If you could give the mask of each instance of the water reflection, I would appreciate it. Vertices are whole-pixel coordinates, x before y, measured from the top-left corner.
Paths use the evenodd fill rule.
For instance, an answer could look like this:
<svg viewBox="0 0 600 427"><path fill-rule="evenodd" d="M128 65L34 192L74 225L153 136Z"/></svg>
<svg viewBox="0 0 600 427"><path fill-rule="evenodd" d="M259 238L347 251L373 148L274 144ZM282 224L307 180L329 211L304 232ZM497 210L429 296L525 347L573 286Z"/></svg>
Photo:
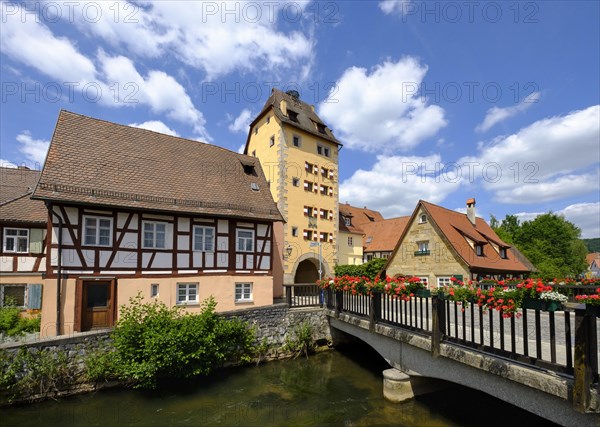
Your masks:
<svg viewBox="0 0 600 427"><path fill-rule="evenodd" d="M110 390L52 402L2 410L2 426L151 426L408 426L482 426L504 425L511 421L532 426L549 424L540 419L485 395L459 387L453 387L404 404L392 404L382 398L382 370L386 368L379 356L365 348L350 350L325 352L311 357L307 360L303 358L221 371L207 378L191 383L163 384L159 391ZM499 412L503 414L501 418L489 416Z"/></svg>

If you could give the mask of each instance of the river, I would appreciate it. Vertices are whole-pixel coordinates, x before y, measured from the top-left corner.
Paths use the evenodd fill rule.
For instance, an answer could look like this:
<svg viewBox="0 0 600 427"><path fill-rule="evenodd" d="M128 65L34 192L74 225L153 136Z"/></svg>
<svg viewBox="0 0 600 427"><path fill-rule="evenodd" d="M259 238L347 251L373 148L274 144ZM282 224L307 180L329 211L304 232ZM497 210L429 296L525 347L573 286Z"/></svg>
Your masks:
<svg viewBox="0 0 600 427"><path fill-rule="evenodd" d="M286 360L239 368L225 369L200 380L176 384L163 384L158 391L147 391L115 389L53 401L0 410L2 427L53 426L67 427L74 426L261 426L487 426L525 425L529 427L552 425L544 420L482 393L455 385L402 404L395 404L385 401L382 396L382 370L387 368L384 361L368 347L355 347L323 352L310 357Z"/></svg>

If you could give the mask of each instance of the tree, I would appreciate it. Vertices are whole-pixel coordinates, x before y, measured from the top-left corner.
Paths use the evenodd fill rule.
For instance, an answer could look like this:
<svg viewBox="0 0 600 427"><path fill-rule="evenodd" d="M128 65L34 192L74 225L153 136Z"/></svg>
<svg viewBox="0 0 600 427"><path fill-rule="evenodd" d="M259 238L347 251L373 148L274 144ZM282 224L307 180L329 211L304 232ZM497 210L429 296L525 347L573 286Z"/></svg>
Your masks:
<svg viewBox="0 0 600 427"><path fill-rule="evenodd" d="M584 243L580 238L581 230L563 217L550 212L539 216L531 221L526 221L521 224L515 215L508 215L495 230L499 237L508 243L514 244L537 268L543 278L574 277L586 270L587 265L585 259L587 249Z"/></svg>

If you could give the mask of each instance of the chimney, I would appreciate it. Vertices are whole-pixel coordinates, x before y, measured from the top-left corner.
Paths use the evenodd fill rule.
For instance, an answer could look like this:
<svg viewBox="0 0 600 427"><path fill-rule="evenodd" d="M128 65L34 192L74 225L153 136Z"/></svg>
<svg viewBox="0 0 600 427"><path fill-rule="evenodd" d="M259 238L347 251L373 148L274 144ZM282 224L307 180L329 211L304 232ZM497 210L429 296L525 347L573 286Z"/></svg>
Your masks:
<svg viewBox="0 0 600 427"><path fill-rule="evenodd" d="M475 208L476 202L474 198L469 198L466 203L467 205L467 217L472 224L475 225L476 223L476 217Z"/></svg>

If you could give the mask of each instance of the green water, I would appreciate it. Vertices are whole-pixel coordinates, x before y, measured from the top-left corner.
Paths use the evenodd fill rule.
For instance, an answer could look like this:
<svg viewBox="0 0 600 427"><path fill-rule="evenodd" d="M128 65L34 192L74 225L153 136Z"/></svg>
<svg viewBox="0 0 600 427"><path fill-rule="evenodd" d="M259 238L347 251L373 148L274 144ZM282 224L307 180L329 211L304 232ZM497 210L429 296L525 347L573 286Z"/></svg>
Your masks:
<svg viewBox="0 0 600 427"><path fill-rule="evenodd" d="M14 426L62 426L310 426L462 426L549 425L543 420L483 394L455 386L403 404L391 404L382 398L382 370L387 367L377 355L362 347L349 350L324 352L306 359L302 358L220 371L214 375L199 381L161 386L160 391L148 392L133 390L110 390L27 406L0 409L0 423L1 427Z"/></svg>

